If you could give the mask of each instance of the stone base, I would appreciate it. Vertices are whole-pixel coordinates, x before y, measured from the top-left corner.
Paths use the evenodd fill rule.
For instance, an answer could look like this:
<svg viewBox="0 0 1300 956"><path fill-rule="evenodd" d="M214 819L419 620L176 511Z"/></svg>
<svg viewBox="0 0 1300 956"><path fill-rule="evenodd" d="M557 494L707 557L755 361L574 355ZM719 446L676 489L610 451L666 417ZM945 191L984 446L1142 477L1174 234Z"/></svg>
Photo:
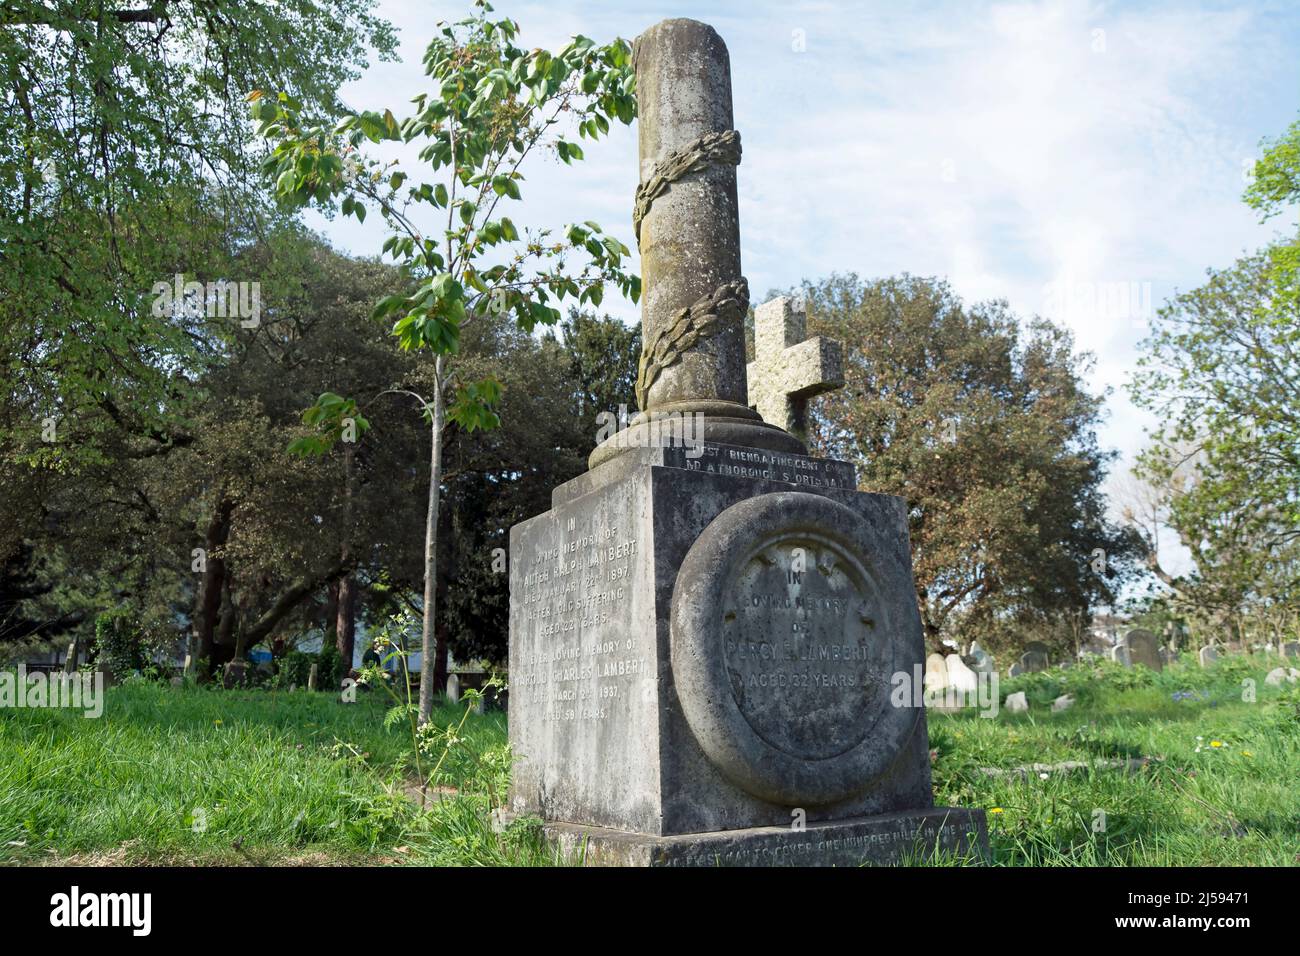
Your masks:
<svg viewBox="0 0 1300 956"><path fill-rule="evenodd" d="M821 866L904 865L922 863L939 855L940 859L975 865L986 863L989 853L987 826L984 811L960 808L936 808L808 824L804 830L775 826L668 836L655 836L573 824L545 823L544 832L568 858L582 858L587 865L622 866Z"/></svg>

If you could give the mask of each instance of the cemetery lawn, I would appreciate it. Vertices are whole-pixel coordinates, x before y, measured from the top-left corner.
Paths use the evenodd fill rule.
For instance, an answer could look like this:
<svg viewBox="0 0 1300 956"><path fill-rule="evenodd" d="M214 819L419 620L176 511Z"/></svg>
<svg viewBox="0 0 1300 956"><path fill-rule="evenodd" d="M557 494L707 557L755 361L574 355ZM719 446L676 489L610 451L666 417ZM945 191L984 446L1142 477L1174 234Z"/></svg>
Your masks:
<svg viewBox="0 0 1300 956"><path fill-rule="evenodd" d="M542 865L562 864L541 846L535 822L520 821L499 835L489 825L489 799L504 792L508 774L505 716L468 716L440 776L457 782L460 790L422 811L408 794L414 773L407 725L383 726L388 699L373 693L345 706L333 694L211 690L133 683L108 689L103 717L88 720L73 711L0 709L0 863L303 865L375 864ZM1226 658L1207 671L1186 660L1160 674L1103 663L1038 673L1002 682L1002 693L1026 690L1032 711L981 719L975 711L929 715L936 802L988 810L995 865L1104 866L1296 865L1300 852L1300 689L1267 687L1262 680L1269 667L1258 659ZM1156 757L1140 769L989 775L982 768L1010 770L1028 765ZM459 725L464 710L445 706L434 714L438 726ZM1050 701L1065 692L1078 701L1069 712L1050 714ZM1257 702L1243 702L1241 680L1255 680ZM917 858L918 863L951 864L963 861Z"/></svg>
<svg viewBox="0 0 1300 956"><path fill-rule="evenodd" d="M103 716L91 720L71 710L0 710L0 863L308 865L491 861L503 855L490 828L466 825L485 818L485 799L470 794L422 814L406 792L414 779L409 728L404 722L385 730L384 715L392 700L380 694L363 694L351 705L327 693L207 690L136 682L106 689ZM470 716L461 733L471 756L505 745L505 715ZM440 708L433 718L441 726L460 722L461 708ZM527 841L502 862L531 862Z"/></svg>
<svg viewBox="0 0 1300 956"><path fill-rule="evenodd" d="M995 864L1043 866L1131 866L1300 865L1300 691L1265 686L1264 679L1277 657L1229 657L1204 670L1187 653L1160 673L1104 662L1032 674L1002 682L1003 693L1025 690L1031 711L984 720L971 711L928 715L937 803L981 807L987 810ZM1064 762L1125 761L1145 757L1156 759L1137 769L1033 770L1025 774L990 776L980 768L1006 769ZM1051 700L1068 692L1078 701L1068 712L1051 713ZM1243 680L1253 681L1256 702L1243 701Z"/></svg>

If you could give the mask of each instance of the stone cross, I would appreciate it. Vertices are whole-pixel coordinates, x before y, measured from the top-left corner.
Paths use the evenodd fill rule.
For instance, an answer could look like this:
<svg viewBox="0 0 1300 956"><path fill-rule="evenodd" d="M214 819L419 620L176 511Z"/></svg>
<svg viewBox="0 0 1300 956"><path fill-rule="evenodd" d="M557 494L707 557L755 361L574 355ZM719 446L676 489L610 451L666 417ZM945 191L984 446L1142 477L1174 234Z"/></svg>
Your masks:
<svg viewBox="0 0 1300 956"><path fill-rule="evenodd" d="M755 360L747 366L749 405L756 409L766 423L778 426L806 441L808 400L816 395L844 385L841 343L820 337L806 338L806 312L788 297L778 297L756 308L754 325Z"/></svg>

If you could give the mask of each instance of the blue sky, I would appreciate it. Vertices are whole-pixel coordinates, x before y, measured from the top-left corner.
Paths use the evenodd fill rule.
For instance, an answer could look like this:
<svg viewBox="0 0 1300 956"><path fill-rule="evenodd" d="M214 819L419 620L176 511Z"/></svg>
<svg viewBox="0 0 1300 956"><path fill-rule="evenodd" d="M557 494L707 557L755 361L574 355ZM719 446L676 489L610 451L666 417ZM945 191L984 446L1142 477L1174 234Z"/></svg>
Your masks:
<svg viewBox="0 0 1300 956"><path fill-rule="evenodd" d="M716 27L730 48L737 126L744 139L744 160L738 172L743 268L755 296L842 270L873 277L905 272L945 277L967 301L1004 297L1021 316L1043 315L1070 326L1080 347L1096 353L1093 389L1113 388L1101 440L1130 457L1141 448L1149 420L1130 405L1123 391L1150 313L1175 291L1200 285L1206 267L1223 267L1293 223L1260 224L1239 199L1261 138L1280 134L1300 113L1300 3L897 2L843 3L617 3L500 1L496 10L521 22L521 46L557 48L577 31L600 41L619 35L630 39L664 16L691 16ZM542 226L595 218L634 248L629 215L638 177L634 127L586 149L587 161L572 169L545 158L526 171L525 200L514 221ZM419 60L438 20L464 16L469 3L382 1L378 11L399 28L402 64L377 64L343 92L349 106L406 113L409 99L425 87ZM338 246L357 255L377 253L385 235L377 215L361 226L353 220L311 220ZM636 322L637 308L607 298L607 311Z"/></svg>

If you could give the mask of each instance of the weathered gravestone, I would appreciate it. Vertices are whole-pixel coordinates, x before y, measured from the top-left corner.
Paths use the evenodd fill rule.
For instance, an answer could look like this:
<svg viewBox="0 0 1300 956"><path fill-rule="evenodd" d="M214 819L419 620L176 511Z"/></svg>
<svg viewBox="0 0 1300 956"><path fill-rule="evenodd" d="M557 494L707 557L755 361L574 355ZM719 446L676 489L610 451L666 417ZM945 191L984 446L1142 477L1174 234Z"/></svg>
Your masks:
<svg viewBox="0 0 1300 956"><path fill-rule="evenodd" d="M1046 670L1049 666L1048 648L1038 642L1030 642L1019 659L1020 673L1031 673Z"/></svg>
<svg viewBox="0 0 1300 956"><path fill-rule="evenodd" d="M995 658L985 650L976 642L972 642L969 655L973 660L972 669L978 673L991 674L996 672L997 668Z"/></svg>
<svg viewBox="0 0 1300 956"><path fill-rule="evenodd" d="M1132 661L1130 648L1122 641L1110 649L1110 658L1114 661L1122 664L1127 667L1131 667L1133 663Z"/></svg>
<svg viewBox="0 0 1300 956"><path fill-rule="evenodd" d="M1154 633L1143 628L1138 628L1129 631L1125 636L1124 643L1129 653L1129 663L1133 665L1141 664L1157 671L1163 670L1164 662L1160 653L1159 639Z"/></svg>
<svg viewBox="0 0 1300 956"><path fill-rule="evenodd" d="M77 642L73 641L67 646L63 667L63 674L69 674L75 673L77 669L78 649Z"/></svg>
<svg viewBox="0 0 1300 956"><path fill-rule="evenodd" d="M1198 655L1199 662L1202 667L1208 667L1215 663L1219 658L1218 650L1212 645L1206 645L1199 650Z"/></svg>
<svg viewBox="0 0 1300 956"><path fill-rule="evenodd" d="M1283 657L1294 658L1300 658L1300 642L1291 641L1281 644L1281 653Z"/></svg>
<svg viewBox="0 0 1300 956"><path fill-rule="evenodd" d="M856 865L941 846L963 851L988 847L982 811L934 807L922 693L924 646L914 592L904 501L896 497L858 492L852 465L808 457L801 441L780 426L803 421L801 403L818 385L807 378L747 383L743 329L749 291L740 270L735 168L739 160L726 47L712 28L690 20L666 20L641 35L634 49L640 124L641 181L633 215L642 257L644 345L637 390L642 412L627 431L653 433L656 414L702 415L704 445L684 448L665 441L606 441L591 454L589 472L553 490L552 510L512 528L510 554L510 740L515 762L509 811L539 815L550 838L572 849L584 841L588 862L645 865ZM770 397L782 388L796 407L779 423L764 422L747 404L751 394Z"/></svg>
<svg viewBox="0 0 1300 956"><path fill-rule="evenodd" d="M317 691L319 669L318 671L318 663L314 662L310 666L308 676L307 687L309 691Z"/></svg>
<svg viewBox="0 0 1300 956"><path fill-rule="evenodd" d="M934 653L927 656L925 663L924 680L925 689L936 693L941 692L948 683L947 663L943 655Z"/></svg>

